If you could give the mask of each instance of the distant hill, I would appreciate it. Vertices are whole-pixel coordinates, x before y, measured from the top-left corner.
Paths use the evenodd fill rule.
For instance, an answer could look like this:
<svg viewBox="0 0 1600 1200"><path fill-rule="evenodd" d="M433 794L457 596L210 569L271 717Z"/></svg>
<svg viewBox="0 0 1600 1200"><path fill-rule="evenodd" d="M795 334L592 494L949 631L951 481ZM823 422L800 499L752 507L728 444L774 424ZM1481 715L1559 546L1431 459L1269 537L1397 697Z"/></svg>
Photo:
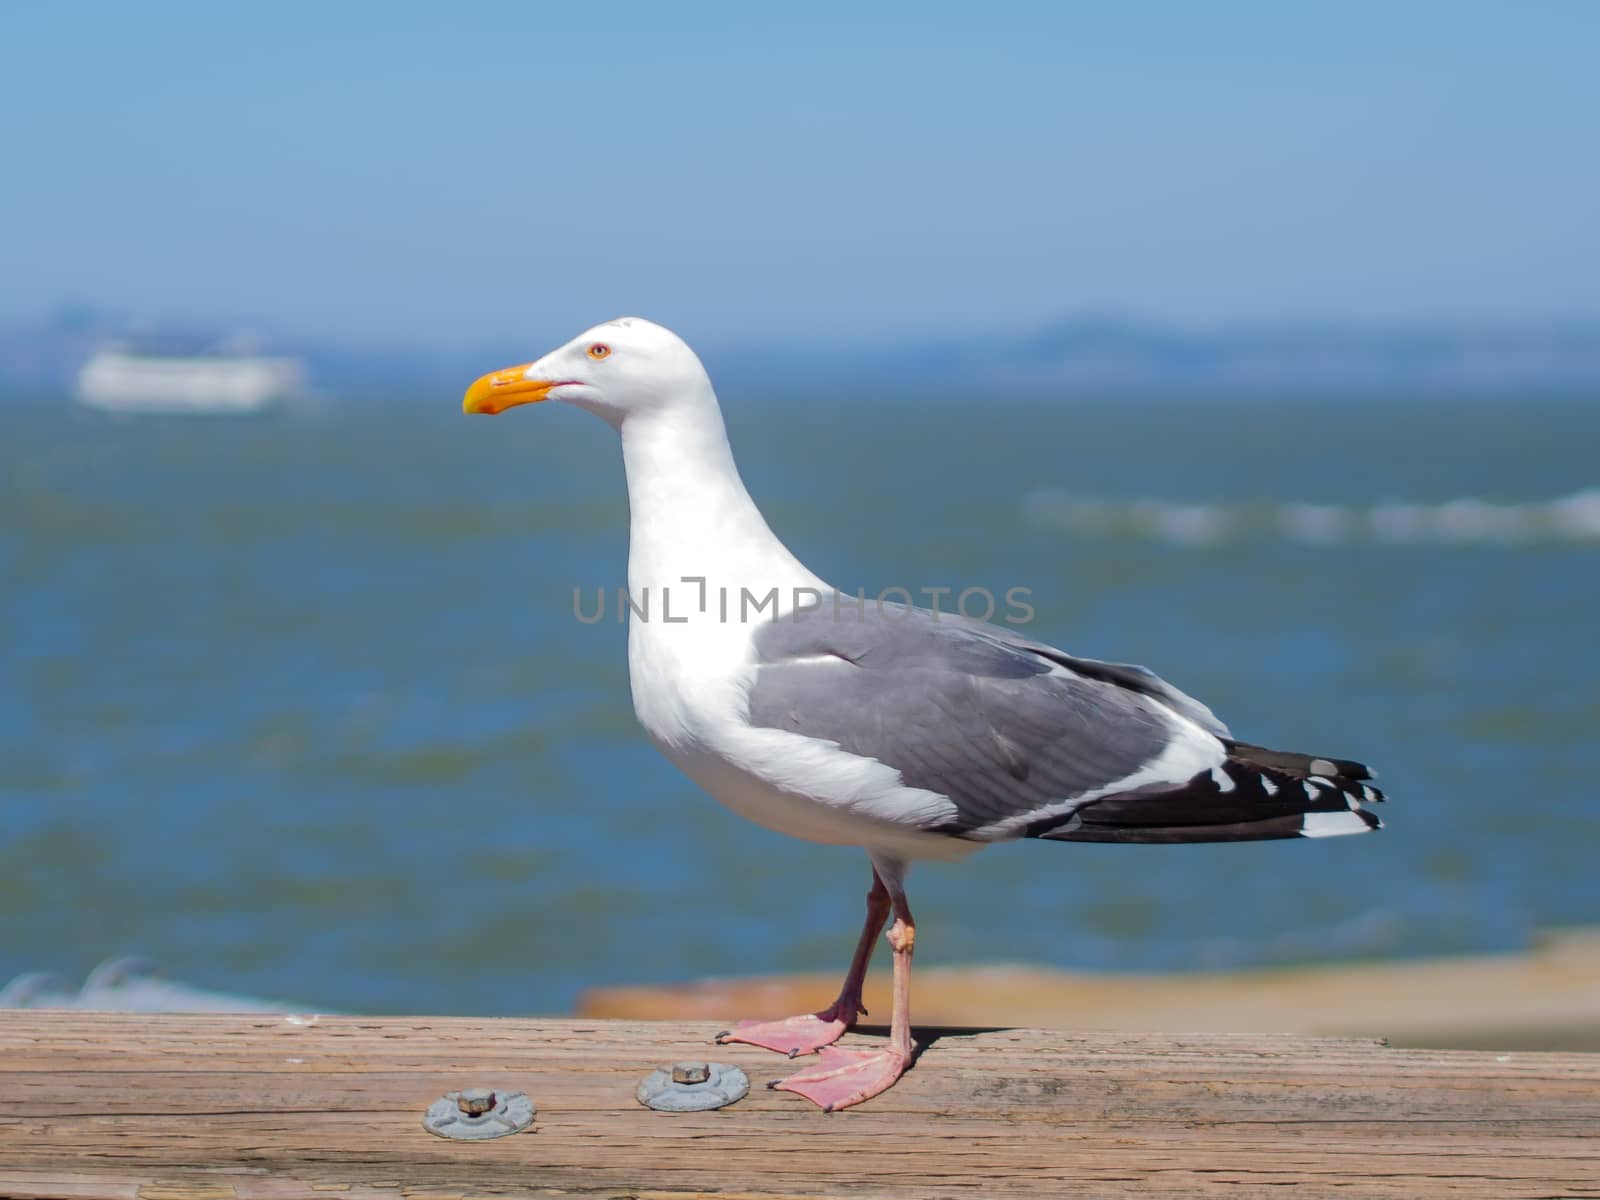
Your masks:
<svg viewBox="0 0 1600 1200"><path fill-rule="evenodd" d="M1025 336L934 339L867 349L733 348L723 355L722 376L752 383L771 378L816 379L820 365L834 378L943 390L969 386L1001 387L1024 393L1295 389L1329 391L1403 388L1416 390L1600 389L1600 323L1359 325L1355 323L1257 324L1193 331L1116 318L1086 317L1055 322Z"/></svg>
<svg viewBox="0 0 1600 1200"><path fill-rule="evenodd" d="M835 381L937 395L974 387L1043 394L1143 391L1356 390L1399 389L1451 391L1600 389L1600 322L1363 324L1355 323L1243 324L1196 331L1113 317L1078 317L1048 324L1021 336L955 335L870 345L752 344L699 347L718 382L749 392L793 393ZM382 348L267 337L263 348L305 359L314 388L338 396L459 389L484 369L528 354L527 346L489 346L451 350L410 345ZM93 347L136 331L112 315L73 307L33 322L0 324L0 394L64 392ZM233 330L159 332L213 342Z"/></svg>

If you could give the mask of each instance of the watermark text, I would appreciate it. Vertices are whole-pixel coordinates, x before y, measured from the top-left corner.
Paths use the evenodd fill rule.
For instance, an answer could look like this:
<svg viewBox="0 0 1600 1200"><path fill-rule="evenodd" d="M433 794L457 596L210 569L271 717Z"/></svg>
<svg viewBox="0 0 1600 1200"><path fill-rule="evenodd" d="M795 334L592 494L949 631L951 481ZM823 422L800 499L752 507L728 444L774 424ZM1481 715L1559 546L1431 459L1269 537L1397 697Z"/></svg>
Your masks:
<svg viewBox="0 0 1600 1200"><path fill-rule="evenodd" d="M572 614L581 624L598 624L610 613L617 623L634 621L679 624L701 619L747 624L753 621L802 620L864 621L875 619L893 622L908 619L919 608L935 618L955 616L980 622L998 621L1011 625L1029 625L1035 618L1031 588L1016 586L999 593L981 586L958 589L952 586L886 587L870 597L863 588L851 593L806 587L766 588L711 586L705 576L683 576L677 585L641 588L636 594L625 587L584 589L575 585L572 590Z"/></svg>

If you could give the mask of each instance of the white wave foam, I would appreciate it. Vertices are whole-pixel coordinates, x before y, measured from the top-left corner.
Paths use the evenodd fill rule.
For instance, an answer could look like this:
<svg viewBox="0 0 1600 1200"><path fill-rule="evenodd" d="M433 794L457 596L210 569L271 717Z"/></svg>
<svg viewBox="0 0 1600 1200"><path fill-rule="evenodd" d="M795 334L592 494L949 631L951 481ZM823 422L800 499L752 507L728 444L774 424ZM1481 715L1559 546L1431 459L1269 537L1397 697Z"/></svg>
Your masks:
<svg viewBox="0 0 1600 1200"><path fill-rule="evenodd" d="M1436 504L1388 502L1363 507L1290 502L1275 504L1192 504L1149 499L1119 500L1081 496L1058 489L1034 489L1023 498L1023 519L1037 526L1086 536L1150 538L1186 546L1204 546L1231 539L1281 538L1298 543L1325 546L1348 543L1521 544L1600 541L1600 489L1596 487L1544 502L1498 503L1468 496Z"/></svg>

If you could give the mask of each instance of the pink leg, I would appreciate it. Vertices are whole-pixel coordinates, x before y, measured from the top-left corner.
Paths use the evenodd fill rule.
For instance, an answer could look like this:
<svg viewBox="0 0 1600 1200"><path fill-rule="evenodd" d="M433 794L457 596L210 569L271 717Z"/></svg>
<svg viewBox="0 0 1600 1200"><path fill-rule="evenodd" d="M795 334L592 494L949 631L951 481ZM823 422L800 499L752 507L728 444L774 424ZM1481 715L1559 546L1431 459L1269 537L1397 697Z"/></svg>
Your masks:
<svg viewBox="0 0 1600 1200"><path fill-rule="evenodd" d="M769 1086L797 1093L831 1112L858 1104L887 1090L902 1076L910 1061L912 1050L909 1022L909 982L916 927L902 893L894 896L895 920L887 935L894 953L893 1005L889 1046L883 1051L863 1052L831 1048L822 1052L818 1065Z"/></svg>
<svg viewBox="0 0 1600 1200"><path fill-rule="evenodd" d="M887 889L875 871L873 884L868 896L865 922L840 994L833 1004L818 1013L765 1022L741 1021L733 1030L717 1035L716 1043L744 1042L784 1053L791 1057L816 1051L837 1041L865 1010L862 1001L862 987L873 948L890 912L891 902Z"/></svg>

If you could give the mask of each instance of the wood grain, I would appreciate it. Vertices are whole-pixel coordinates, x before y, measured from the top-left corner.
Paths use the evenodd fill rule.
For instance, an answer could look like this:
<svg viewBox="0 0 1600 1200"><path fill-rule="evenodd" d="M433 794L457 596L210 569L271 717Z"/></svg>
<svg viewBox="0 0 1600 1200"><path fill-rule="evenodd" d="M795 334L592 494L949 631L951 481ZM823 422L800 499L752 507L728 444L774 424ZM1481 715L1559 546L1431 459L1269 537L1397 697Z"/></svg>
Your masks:
<svg viewBox="0 0 1600 1200"><path fill-rule="evenodd" d="M860 1109L826 1116L795 1096L763 1088L790 1066L777 1056L748 1047L710 1047L714 1024L542 1020L133 1015L18 1010L0 1013L0 1195L131 1200L594 1195L612 1197L933 1197L1036 1195L1276 1196L1291 1183L1304 1195L1383 1196L1600 1197L1600 1055L1397 1050L1375 1043L1281 1036L1073 1034L1032 1030L919 1030L924 1049L913 1071L893 1090ZM529 1091L540 1108L534 1130L490 1142L453 1144L422 1131L422 1111L442 1092L472 1085ZM749 1098L721 1112L674 1115L650 1112L633 1101L635 1083L656 1065L711 1057L743 1066L755 1085ZM870 1045L871 1030L846 1040Z"/></svg>

